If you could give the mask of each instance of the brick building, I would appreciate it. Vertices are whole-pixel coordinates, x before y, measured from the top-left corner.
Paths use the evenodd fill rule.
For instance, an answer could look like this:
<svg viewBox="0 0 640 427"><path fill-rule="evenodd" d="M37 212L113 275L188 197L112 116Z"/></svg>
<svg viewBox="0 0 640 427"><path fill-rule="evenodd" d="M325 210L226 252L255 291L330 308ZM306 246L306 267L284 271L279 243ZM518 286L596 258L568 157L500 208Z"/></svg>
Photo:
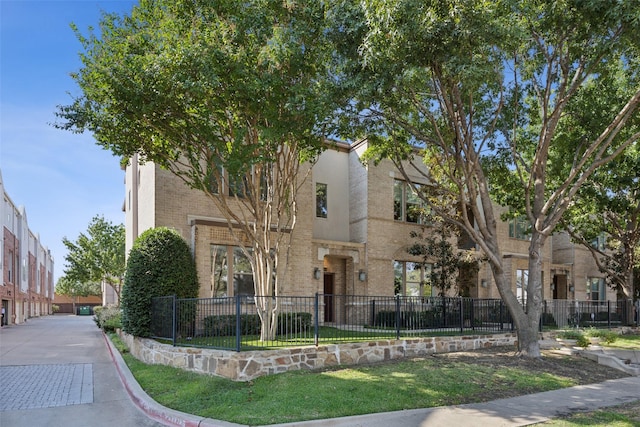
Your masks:
<svg viewBox="0 0 640 427"><path fill-rule="evenodd" d="M426 282L429 266L419 267L420 259L406 252L412 242L409 234L423 227L411 213L411 208L420 204L391 162L383 161L377 165L363 165L360 159L367 147L366 139L353 144L335 143L322 153L304 182L298 196L298 218L291 240L290 257L280 290L281 295L312 295L316 293L354 295L392 296L398 291L405 295L434 295L438 292ZM203 193L190 189L179 179L152 163L139 164L134 160L126 169L126 244L128 252L137 236L150 227L168 226L179 230L194 251L200 284L200 297L226 296L253 293L251 272L229 231L224 217ZM575 281L586 274L594 275L594 263L587 251L574 250L575 260L553 255L556 240L548 239L543 256L543 299L553 298L587 300L587 293ZM524 298L527 275L529 242L522 223L511 221L499 223L505 268L511 272L512 287L518 297ZM482 298L499 298L488 265L482 265L479 271L469 278L468 296ZM604 291L599 296L615 299L615 293ZM467 248L475 251L473 244Z"/></svg>
<svg viewBox="0 0 640 427"><path fill-rule="evenodd" d="M4 319L4 324L16 324L24 322L29 318L52 313L52 302L54 295L54 280L53 275L54 261L49 250L41 243L39 235L29 229L25 207L15 205L6 191L0 173L0 187L3 197L0 206L0 215L3 231L3 241L1 246L0 269L3 279L0 288L1 306L5 314Z"/></svg>

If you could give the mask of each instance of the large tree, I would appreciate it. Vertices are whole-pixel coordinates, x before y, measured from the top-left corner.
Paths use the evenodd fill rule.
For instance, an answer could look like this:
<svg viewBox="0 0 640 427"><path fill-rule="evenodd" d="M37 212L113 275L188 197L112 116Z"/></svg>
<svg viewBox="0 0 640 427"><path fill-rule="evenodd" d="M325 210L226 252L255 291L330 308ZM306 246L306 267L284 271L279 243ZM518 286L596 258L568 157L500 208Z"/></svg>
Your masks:
<svg viewBox="0 0 640 427"><path fill-rule="evenodd" d="M152 161L169 170L191 187L205 192L227 220L230 231L251 263L255 288L258 313L262 321L262 339L271 338L275 335L278 306L272 296L278 293L285 266L289 238L295 227L301 163L313 160L323 148L323 125L335 106L329 84L332 49L326 38L323 2L313 0L293 1L271 0L229 1L185 0L142 0L129 16L104 15L100 25L100 34L78 35L85 49L82 54L83 68L73 76L83 92L71 105L59 107L60 127L79 132L91 131L99 145L126 159L136 155L143 161Z"/></svg>
<svg viewBox="0 0 640 427"><path fill-rule="evenodd" d="M639 298L640 289L634 289L635 276L634 271L640 269L640 144L637 143L620 156L595 173L593 179L582 188L563 221L563 225L575 241L581 244L589 250L600 270L606 274L607 284L617 290L618 294L627 300L632 301Z"/></svg>
<svg viewBox="0 0 640 427"><path fill-rule="evenodd" d="M66 262L64 271L65 279L65 288L80 289L88 285L101 284L112 287L119 301L125 268L125 229L123 224L113 224L102 216L95 216L89 224L85 233L80 233L76 240L72 241L64 236L63 243L68 251L64 258Z"/></svg>
<svg viewBox="0 0 640 427"><path fill-rule="evenodd" d="M516 323L520 355L539 357L538 332L542 301L542 249L578 191L599 167L617 156L640 137L640 133L626 132L628 122L637 114L640 88L633 76L640 68L638 57L639 9L629 2L504 0L492 2L468 0L450 1L364 0L360 9L347 2L337 4L336 17L346 17L336 27L339 51L344 55L344 82L360 91L352 105L352 128L369 138L371 159L391 158L409 181L421 175L420 194L440 216L466 231L487 256L498 290ZM524 215L531 225L526 309L517 299L503 261L497 229L496 201L513 209L512 214ZM601 117L598 130L581 136L559 130L571 127L573 104L592 109L587 92L614 73L628 77L617 84L620 94L600 93L610 109L593 113ZM572 161L561 176L550 176L559 147L571 147ZM426 173L418 162L427 163Z"/></svg>

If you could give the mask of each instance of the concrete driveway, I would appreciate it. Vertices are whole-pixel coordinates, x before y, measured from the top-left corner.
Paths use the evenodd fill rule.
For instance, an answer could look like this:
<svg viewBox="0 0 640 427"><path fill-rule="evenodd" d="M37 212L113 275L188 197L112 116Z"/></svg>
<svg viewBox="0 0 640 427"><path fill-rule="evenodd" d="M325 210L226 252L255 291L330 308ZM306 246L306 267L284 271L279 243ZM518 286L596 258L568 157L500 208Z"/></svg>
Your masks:
<svg viewBox="0 0 640 427"><path fill-rule="evenodd" d="M152 420L133 404L122 384L108 351L102 334L95 324L92 316L57 315L31 319L23 324L0 328L0 426L23 427L113 427L149 427L162 425Z"/></svg>

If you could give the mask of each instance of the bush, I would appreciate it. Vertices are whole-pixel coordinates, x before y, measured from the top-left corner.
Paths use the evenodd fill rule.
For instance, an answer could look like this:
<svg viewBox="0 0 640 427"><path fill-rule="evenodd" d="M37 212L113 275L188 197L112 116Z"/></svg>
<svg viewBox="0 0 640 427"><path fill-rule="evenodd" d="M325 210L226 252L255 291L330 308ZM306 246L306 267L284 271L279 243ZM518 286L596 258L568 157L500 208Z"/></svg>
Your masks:
<svg viewBox="0 0 640 427"><path fill-rule="evenodd" d="M590 329L586 334L591 337L600 338L605 344L610 344L616 341L618 337L618 335L616 332L596 329Z"/></svg>
<svg viewBox="0 0 640 427"><path fill-rule="evenodd" d="M543 313L542 316L542 325L544 326L553 327L557 327L557 323L556 322L553 314L551 313Z"/></svg>
<svg viewBox="0 0 640 427"><path fill-rule="evenodd" d="M121 319L121 312L119 307L109 306L111 307L94 307L94 320L99 328L106 332L113 332L117 329L122 328Z"/></svg>
<svg viewBox="0 0 640 427"><path fill-rule="evenodd" d="M424 311L401 311L400 316L400 328L407 329L441 328L447 325L460 325L460 313L456 310L451 310L446 312L445 317L440 310L426 310ZM376 313L373 326L386 327L396 327L396 311L388 311L384 310Z"/></svg>
<svg viewBox="0 0 640 427"><path fill-rule="evenodd" d="M312 328L312 314L305 312L299 312L295 313L279 313L278 320L277 335L295 334L307 331ZM216 315L204 317L204 324L204 336L234 336L236 331L236 315ZM259 335L261 327L259 316L256 314L245 314L240 316L240 326L242 335Z"/></svg>
<svg viewBox="0 0 640 427"><path fill-rule="evenodd" d="M177 231L166 227L162 227L148 230L141 234L135 242L129 254L125 273L124 284L121 297L122 315L122 326L124 331L135 336L146 337L151 335L150 327L151 321L151 301L153 297L174 295L178 298L196 298L198 293L198 283L195 263L187 244ZM193 322L195 318L191 320L185 320Z"/></svg>

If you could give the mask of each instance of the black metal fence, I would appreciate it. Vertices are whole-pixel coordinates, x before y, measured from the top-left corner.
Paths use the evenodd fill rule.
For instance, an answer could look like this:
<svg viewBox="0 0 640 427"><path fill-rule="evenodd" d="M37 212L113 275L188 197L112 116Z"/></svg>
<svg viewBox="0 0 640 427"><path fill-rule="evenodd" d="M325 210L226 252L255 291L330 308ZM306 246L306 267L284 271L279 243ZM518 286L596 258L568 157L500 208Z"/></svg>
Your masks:
<svg viewBox="0 0 640 427"><path fill-rule="evenodd" d="M560 300L543 301L543 306L541 322L541 327L554 328L581 327L610 328L633 324L633 306L631 301L582 301Z"/></svg>
<svg viewBox="0 0 640 427"><path fill-rule="evenodd" d="M250 297L242 296L217 298L177 299L173 296L153 298L152 303L152 316L151 332L153 338L170 341L174 345L214 348L239 351L264 348L285 347L425 336L514 331L514 324L506 307L500 299L482 299L439 297L365 296L317 294L310 297L281 296L277 297ZM544 302L541 326L556 328L575 326L615 327L625 322L626 305L613 302L579 302L555 300ZM268 334L261 329L263 323L260 316L267 316L273 313L273 327ZM264 309L259 313L258 306Z"/></svg>

